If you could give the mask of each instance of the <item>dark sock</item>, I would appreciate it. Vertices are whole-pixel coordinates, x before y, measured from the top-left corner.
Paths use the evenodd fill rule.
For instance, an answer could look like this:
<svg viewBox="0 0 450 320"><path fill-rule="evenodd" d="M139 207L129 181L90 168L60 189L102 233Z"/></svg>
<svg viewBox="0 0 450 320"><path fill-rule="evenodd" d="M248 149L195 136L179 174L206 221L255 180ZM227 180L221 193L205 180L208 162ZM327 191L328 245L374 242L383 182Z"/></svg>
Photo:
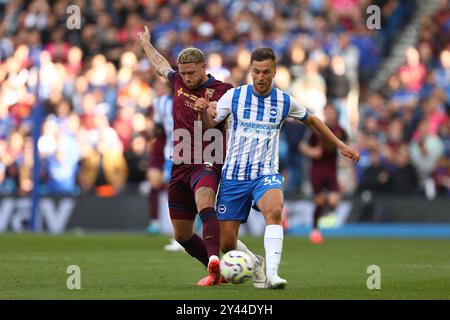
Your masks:
<svg viewBox="0 0 450 320"><path fill-rule="evenodd" d="M313 222L313 228L316 229L318 228L318 221L319 219L322 215L324 210L324 206L316 206L314 211Z"/></svg>
<svg viewBox="0 0 450 320"><path fill-rule="evenodd" d="M220 228L215 209L211 207L202 209L199 215L203 225L203 238L207 251L209 257L215 255L219 257L220 245Z"/></svg>
<svg viewBox="0 0 450 320"><path fill-rule="evenodd" d="M188 240L180 243L190 255L198 260L206 267L208 266L209 259L205 244L203 240L196 234L194 233L192 237Z"/></svg>
<svg viewBox="0 0 450 320"><path fill-rule="evenodd" d="M149 195L150 218L152 220L150 221L157 220L158 220L159 216L159 199L160 189L158 189L152 188Z"/></svg>

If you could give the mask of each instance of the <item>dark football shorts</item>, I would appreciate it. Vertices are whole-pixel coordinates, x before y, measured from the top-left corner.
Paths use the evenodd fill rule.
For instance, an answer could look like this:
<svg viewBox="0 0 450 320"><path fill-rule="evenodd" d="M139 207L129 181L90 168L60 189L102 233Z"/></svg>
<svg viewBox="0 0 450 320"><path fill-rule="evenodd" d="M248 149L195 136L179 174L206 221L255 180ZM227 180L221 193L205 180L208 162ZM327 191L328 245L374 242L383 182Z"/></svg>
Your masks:
<svg viewBox="0 0 450 320"><path fill-rule="evenodd" d="M310 174L310 178L313 189L313 194L319 194L323 192L339 192L339 188L335 171L316 170L312 170Z"/></svg>
<svg viewBox="0 0 450 320"><path fill-rule="evenodd" d="M208 164L188 164L174 165L172 167L172 174L169 185L168 197L170 217L173 219L194 220L197 213L197 208L195 200L195 192L202 187L208 187L217 192L220 181L220 173L221 169L217 166L212 166Z"/></svg>

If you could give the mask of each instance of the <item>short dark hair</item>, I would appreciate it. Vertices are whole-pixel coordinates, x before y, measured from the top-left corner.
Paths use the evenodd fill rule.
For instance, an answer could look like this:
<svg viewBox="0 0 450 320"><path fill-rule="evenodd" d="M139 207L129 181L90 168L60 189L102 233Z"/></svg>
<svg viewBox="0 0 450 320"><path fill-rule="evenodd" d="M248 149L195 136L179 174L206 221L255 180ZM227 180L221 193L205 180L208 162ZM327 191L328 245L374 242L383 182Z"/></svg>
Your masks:
<svg viewBox="0 0 450 320"><path fill-rule="evenodd" d="M269 59L273 61L275 67L276 63L276 57L272 49L270 48L258 48L253 51L251 55L251 63L254 61L260 61L269 60Z"/></svg>

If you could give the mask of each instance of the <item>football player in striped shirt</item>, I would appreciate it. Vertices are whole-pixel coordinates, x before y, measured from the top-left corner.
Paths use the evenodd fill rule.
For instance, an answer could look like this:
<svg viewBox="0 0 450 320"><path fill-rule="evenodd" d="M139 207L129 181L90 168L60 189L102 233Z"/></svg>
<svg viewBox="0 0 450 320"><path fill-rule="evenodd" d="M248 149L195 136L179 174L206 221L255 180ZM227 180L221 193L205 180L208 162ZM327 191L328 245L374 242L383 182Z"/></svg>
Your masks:
<svg viewBox="0 0 450 320"><path fill-rule="evenodd" d="M338 139L323 122L309 112L292 96L274 87L272 83L276 72L276 58L271 48L259 48L252 52L250 68L253 84L230 89L216 102L209 102L204 99L198 99L194 107L201 113L202 121L206 127L214 127L228 117L229 138L217 202L217 212L221 230L221 252L237 249L249 253L258 268L254 280L254 286L258 288L284 288L288 282L278 275L283 243L283 229L281 225L281 216L283 205L282 178L278 171L279 135L282 124L288 116L293 117L307 125L320 137L336 146L343 155L357 162L359 158L358 152ZM265 260L251 252L238 238L240 224L246 222L252 205L253 200L264 216L266 223L264 238Z"/></svg>

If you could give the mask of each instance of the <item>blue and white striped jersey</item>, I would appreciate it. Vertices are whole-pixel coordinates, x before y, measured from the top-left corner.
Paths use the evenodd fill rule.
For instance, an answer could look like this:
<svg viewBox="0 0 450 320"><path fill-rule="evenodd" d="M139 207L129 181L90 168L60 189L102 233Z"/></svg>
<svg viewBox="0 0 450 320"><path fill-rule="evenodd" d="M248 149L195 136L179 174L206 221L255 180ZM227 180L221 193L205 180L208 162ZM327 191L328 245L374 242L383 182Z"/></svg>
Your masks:
<svg viewBox="0 0 450 320"><path fill-rule="evenodd" d="M166 160L171 158L173 148L173 144L172 137L174 123L173 118L172 112L173 106L173 99L172 95L165 95L155 99L153 103L154 111L154 119L155 123L160 124L164 127L164 129L166 136L166 143L164 149L164 156Z"/></svg>
<svg viewBox="0 0 450 320"><path fill-rule="evenodd" d="M237 180L252 180L264 175L274 174L278 173L279 161L279 135L282 124L289 115L303 121L309 116L306 109L300 105L294 97L274 87L267 96L262 96L253 91L253 85L244 85L227 91L217 103L217 113L216 122L221 122L229 115L228 122L229 137L225 162L222 171L222 178Z"/></svg>

